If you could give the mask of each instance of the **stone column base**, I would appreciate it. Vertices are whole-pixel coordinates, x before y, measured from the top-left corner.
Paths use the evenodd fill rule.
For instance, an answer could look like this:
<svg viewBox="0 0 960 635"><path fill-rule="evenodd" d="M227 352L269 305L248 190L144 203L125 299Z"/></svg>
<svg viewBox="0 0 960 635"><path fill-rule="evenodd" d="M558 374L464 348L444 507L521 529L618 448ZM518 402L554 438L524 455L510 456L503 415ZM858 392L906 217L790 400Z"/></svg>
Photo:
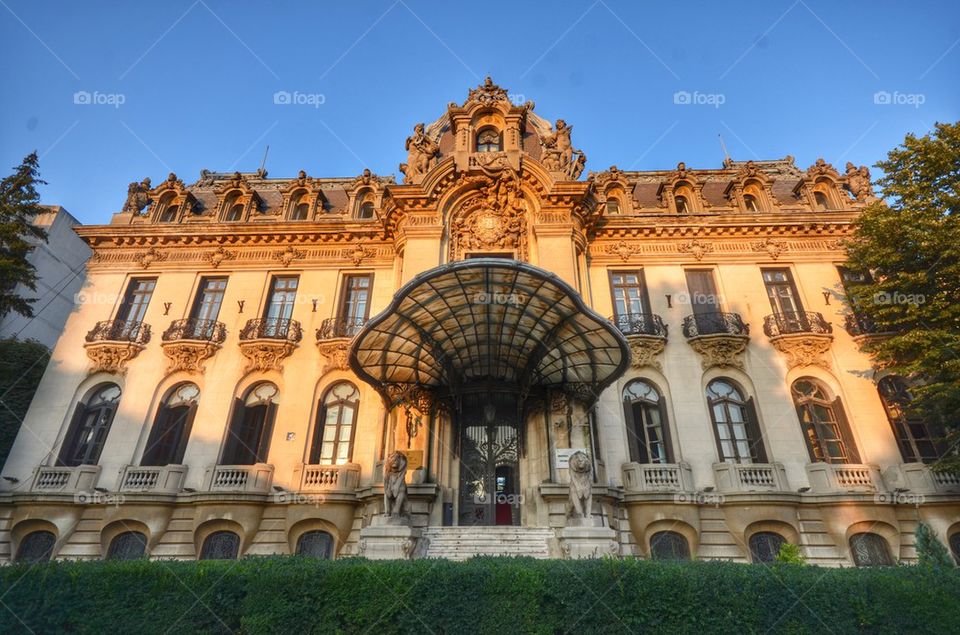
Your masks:
<svg viewBox="0 0 960 635"><path fill-rule="evenodd" d="M568 526L559 530L560 543L562 551L566 559L600 558L604 556L619 556L619 545L616 540L616 533L611 527L593 526L584 523L579 526Z"/></svg>
<svg viewBox="0 0 960 635"><path fill-rule="evenodd" d="M420 536L421 531L403 523L398 519L382 516L375 516L371 525L360 530L359 555L372 560L406 560L411 559Z"/></svg>

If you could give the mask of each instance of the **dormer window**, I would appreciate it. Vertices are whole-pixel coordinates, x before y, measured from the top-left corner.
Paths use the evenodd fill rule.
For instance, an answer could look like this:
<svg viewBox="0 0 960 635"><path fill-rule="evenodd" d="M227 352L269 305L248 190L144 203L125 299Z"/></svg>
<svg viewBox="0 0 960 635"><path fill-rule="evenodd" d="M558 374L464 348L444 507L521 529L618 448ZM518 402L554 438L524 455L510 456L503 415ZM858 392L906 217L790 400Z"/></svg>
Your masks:
<svg viewBox="0 0 960 635"><path fill-rule="evenodd" d="M689 209L687 200L685 196L675 196L675 202L677 213L683 214L688 213Z"/></svg>
<svg viewBox="0 0 960 635"><path fill-rule="evenodd" d="M619 214L621 210L619 200L615 198L609 198L606 203L606 212L609 214Z"/></svg>
<svg viewBox="0 0 960 635"><path fill-rule="evenodd" d="M242 220L243 212L243 206L240 202L235 204L231 205L227 214L225 220L229 222L236 222Z"/></svg>
<svg viewBox="0 0 960 635"><path fill-rule="evenodd" d="M813 193L818 211L825 211L830 209L829 201L827 196L823 192L817 191Z"/></svg>
<svg viewBox="0 0 960 635"><path fill-rule="evenodd" d="M759 205L757 199L754 195L750 194L745 194L743 198L746 211L751 212L759 212Z"/></svg>
<svg viewBox="0 0 960 635"><path fill-rule="evenodd" d="M370 201L366 201L361 204L356 218L363 220L370 219L374 218L375 214L374 204Z"/></svg>
<svg viewBox="0 0 960 635"><path fill-rule="evenodd" d="M309 216L309 203L307 199L308 197L306 192L302 192L297 196L295 197L291 207L290 219L296 221L307 220Z"/></svg>
<svg viewBox="0 0 960 635"><path fill-rule="evenodd" d="M498 152L502 150L502 139L500 133L496 130L492 128L487 128L478 133L476 141L476 148L477 152Z"/></svg>
<svg viewBox="0 0 960 635"><path fill-rule="evenodd" d="M162 223L168 223L173 222L176 220L179 209L178 205L167 204L160 216L158 220Z"/></svg>

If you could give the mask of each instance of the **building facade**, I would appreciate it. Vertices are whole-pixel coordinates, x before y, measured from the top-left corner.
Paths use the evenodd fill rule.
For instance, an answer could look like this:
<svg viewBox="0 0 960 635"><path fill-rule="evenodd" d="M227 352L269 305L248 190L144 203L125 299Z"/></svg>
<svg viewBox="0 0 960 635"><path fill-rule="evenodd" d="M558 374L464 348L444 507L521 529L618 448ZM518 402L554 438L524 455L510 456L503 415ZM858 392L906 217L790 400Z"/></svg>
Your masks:
<svg viewBox="0 0 960 635"><path fill-rule="evenodd" d="M124 207L107 225L76 228L93 252L84 294L91 299L72 313L0 480L0 557L6 559L134 557L194 559L280 553L378 557L384 508L399 473L406 487L397 557L465 557L475 553L521 553L541 557L626 556L766 561L789 541L812 563L850 566L913 560L916 522L925 521L957 552L960 546L960 478L929 467L943 451L935 431L898 410L910 393L905 380L876 373L861 345L876 334L845 304L842 242L862 206L875 200L866 169L848 165L843 174L822 160L803 170L791 159L724 163L720 169L584 172L586 162L563 119L552 125L488 80L429 125L419 124L407 140L402 182L366 172L352 178L270 178L264 173L204 173L190 186L176 178L131 184Z"/></svg>
<svg viewBox="0 0 960 635"><path fill-rule="evenodd" d="M72 230L81 224L61 206L46 206L44 212L35 217L33 223L47 231L47 241L37 241L36 247L27 258L36 269L36 291L24 287L17 290L18 296L35 298L34 309L35 317L27 318L13 312L0 320L0 338L15 337L22 340L34 339L51 349L55 346L84 284L85 266L91 254L90 247Z"/></svg>

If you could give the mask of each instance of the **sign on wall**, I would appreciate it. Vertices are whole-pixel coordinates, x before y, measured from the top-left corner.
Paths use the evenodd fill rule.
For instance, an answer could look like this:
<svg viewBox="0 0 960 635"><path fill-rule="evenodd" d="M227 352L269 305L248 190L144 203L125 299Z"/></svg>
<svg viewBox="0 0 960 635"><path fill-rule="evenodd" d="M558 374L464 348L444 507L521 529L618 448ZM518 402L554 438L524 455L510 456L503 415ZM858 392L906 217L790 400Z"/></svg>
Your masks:
<svg viewBox="0 0 960 635"><path fill-rule="evenodd" d="M575 452L583 452L588 454L586 448L557 448L555 452L556 467L560 469L567 469L569 466L569 459Z"/></svg>

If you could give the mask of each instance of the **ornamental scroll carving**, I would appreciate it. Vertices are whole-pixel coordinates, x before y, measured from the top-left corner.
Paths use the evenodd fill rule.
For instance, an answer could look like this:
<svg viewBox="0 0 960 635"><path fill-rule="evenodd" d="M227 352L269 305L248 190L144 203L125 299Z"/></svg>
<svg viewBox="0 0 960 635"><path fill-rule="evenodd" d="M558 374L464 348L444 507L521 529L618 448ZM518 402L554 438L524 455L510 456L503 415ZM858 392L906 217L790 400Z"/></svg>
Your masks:
<svg viewBox="0 0 960 635"><path fill-rule="evenodd" d="M319 353L327 360L322 369L322 374L324 375L331 371L336 370L344 371L349 370L349 364L348 360L349 352L349 343L351 341L347 338L338 338L338 339L318 341L317 346Z"/></svg>
<svg viewBox="0 0 960 635"><path fill-rule="evenodd" d="M652 367L658 370L662 370L662 366L660 362L657 358L665 349L665 339L660 337L654 337L639 335L632 335L627 337L631 353L631 367L635 368Z"/></svg>
<svg viewBox="0 0 960 635"><path fill-rule="evenodd" d="M770 340L775 349L784 354L789 368L808 366L818 366L825 369L830 370L831 364L823 355L829 351L833 339L831 335L804 334L802 335L787 335L775 337Z"/></svg>
<svg viewBox="0 0 960 635"><path fill-rule="evenodd" d="M730 367L745 370L742 355L746 350L749 342L749 337L733 335L709 335L688 340L690 345L701 357L701 366L704 370L714 367L726 368Z"/></svg>
<svg viewBox="0 0 960 635"><path fill-rule="evenodd" d="M518 259L524 260L528 258L526 207L519 178L513 170L503 170L497 178L481 177L480 182L484 183L474 196L468 199L454 216L451 223L450 260L461 260L467 251L512 250Z"/></svg>
<svg viewBox="0 0 960 635"><path fill-rule="evenodd" d="M105 342L104 341L85 344L85 348L88 356L91 361L91 373L104 372L121 375L126 373L126 363L138 355L144 346L130 342Z"/></svg>
<svg viewBox="0 0 960 635"><path fill-rule="evenodd" d="M272 341L257 340L248 342L240 342L240 351L248 360L245 372L255 371L264 372L269 370L282 371L284 359L292 353L296 345L290 342L282 341Z"/></svg>
<svg viewBox="0 0 960 635"><path fill-rule="evenodd" d="M163 342L162 348L169 360L167 373L172 373L178 371L184 371L191 373L203 374L205 370L204 362L215 354L220 347L216 344L209 342L187 341Z"/></svg>

